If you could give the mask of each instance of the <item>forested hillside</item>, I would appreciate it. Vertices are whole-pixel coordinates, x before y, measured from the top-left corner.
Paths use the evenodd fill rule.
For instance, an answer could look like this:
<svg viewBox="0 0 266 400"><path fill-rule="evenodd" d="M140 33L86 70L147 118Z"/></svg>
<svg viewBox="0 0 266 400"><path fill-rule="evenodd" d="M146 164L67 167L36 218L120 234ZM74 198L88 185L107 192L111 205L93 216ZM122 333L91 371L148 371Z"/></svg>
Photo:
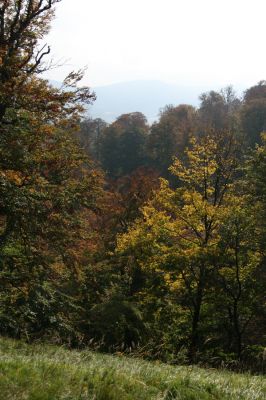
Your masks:
<svg viewBox="0 0 266 400"><path fill-rule="evenodd" d="M82 71L69 73L61 88L53 88L41 74L52 66L49 61L50 48L41 45L49 29L56 5L61 0L4 0L0 5L0 334L10 338L63 344L73 348L89 348L107 352L135 353L140 357L177 364L195 364L263 372L263 350L266 345L266 307L265 300L266 230L266 81L262 80L246 90L239 99L231 87L199 94L200 104L198 108L188 104L162 105L159 120L151 125L141 112L120 115L111 125L100 119L87 118L85 111L96 97L88 87L81 87Z"/></svg>

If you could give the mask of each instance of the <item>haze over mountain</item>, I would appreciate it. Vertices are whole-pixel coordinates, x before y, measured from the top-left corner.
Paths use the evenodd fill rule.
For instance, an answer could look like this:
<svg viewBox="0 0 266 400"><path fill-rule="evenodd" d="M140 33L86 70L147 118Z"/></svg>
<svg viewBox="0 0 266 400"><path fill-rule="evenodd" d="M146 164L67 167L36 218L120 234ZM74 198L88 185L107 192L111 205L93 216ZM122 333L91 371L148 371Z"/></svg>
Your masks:
<svg viewBox="0 0 266 400"><path fill-rule="evenodd" d="M199 95L210 90L220 91L223 85L209 86L198 85L190 86L172 84L157 80L137 80L135 81L122 82L104 86L94 87L90 88L95 92L97 98L95 102L88 107L88 115L93 118L100 118L109 123L113 122L116 118L122 114L138 111L143 113L147 118L149 123L154 122L158 117L159 111L167 105L189 104L196 107L200 104ZM239 95L245 90L244 86L233 87ZM51 84L59 89L62 83L51 79Z"/></svg>
<svg viewBox="0 0 266 400"><path fill-rule="evenodd" d="M221 90L220 86L216 87L196 86L191 87L166 83L162 81L146 80L141 80L137 81L124 82L100 87L93 88L96 94L97 98L93 105L89 107L89 115L94 118L101 118L107 122L112 122L121 114L139 111L143 113L147 118L150 123L157 119L160 109L167 105L190 104L194 106L199 106L199 95L205 91L214 90Z"/></svg>
<svg viewBox="0 0 266 400"><path fill-rule="evenodd" d="M125 82L94 88L97 98L93 105L89 107L89 114L94 118L99 117L108 122L112 122L120 115L126 113L138 111L142 112L147 118L149 122L153 122L157 117L160 109L168 104L173 104L188 103L194 105L198 105L198 97L202 90L198 88L184 87L170 84L160 81L151 81L142 80L138 81Z"/></svg>

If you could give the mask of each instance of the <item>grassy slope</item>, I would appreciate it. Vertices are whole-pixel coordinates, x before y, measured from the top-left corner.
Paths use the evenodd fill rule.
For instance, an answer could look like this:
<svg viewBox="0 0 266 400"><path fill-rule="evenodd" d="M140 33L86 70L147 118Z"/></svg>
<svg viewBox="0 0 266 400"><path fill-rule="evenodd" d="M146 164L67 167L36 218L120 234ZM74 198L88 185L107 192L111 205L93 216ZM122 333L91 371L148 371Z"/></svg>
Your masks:
<svg viewBox="0 0 266 400"><path fill-rule="evenodd" d="M59 399L70 400L77 399L81 400L90 399L101 400L162 399L169 400L173 399L192 400L236 399L251 400L266 398L266 379L262 377L255 377L211 370L206 370L195 367L174 367L162 364L150 363L137 359L104 355L86 351L69 351L62 348L44 345L32 346L5 339L0 339L0 399L9 400L55 400Z"/></svg>

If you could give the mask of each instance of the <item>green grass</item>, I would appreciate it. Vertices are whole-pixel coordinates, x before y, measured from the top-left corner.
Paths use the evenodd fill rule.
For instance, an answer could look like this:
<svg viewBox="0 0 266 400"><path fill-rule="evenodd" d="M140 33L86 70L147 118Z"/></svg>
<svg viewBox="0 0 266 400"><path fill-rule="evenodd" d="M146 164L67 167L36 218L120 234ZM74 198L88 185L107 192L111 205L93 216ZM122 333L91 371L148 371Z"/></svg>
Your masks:
<svg viewBox="0 0 266 400"><path fill-rule="evenodd" d="M161 399L170 400L174 399L187 400L204 400L225 399L262 400L266 398L266 379L260 376L234 374L226 371L219 371L194 367L175 367L158 363L154 363L132 358L104 355L87 351L70 351L60 347L44 345L29 345L19 342L6 339L0 339L0 399L7 400L96 400L133 400Z"/></svg>

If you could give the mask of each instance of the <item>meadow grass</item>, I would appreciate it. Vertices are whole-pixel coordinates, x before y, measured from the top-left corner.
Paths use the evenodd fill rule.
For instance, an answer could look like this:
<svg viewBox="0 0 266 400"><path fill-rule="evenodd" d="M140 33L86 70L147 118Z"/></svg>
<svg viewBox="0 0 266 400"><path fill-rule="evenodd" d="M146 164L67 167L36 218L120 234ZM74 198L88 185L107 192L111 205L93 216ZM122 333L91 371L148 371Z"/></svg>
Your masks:
<svg viewBox="0 0 266 400"><path fill-rule="evenodd" d="M148 362L140 359L117 356L105 355L85 350L81 351L67 350L62 347L43 345L28 345L23 342L0 338L0 400L121 400L139 400L158 399L171 400L175 399L184 400L208 400L221 399L266 400L266 379L261 376L235 374L228 371L220 371L195 367L171 366L156 362Z"/></svg>

